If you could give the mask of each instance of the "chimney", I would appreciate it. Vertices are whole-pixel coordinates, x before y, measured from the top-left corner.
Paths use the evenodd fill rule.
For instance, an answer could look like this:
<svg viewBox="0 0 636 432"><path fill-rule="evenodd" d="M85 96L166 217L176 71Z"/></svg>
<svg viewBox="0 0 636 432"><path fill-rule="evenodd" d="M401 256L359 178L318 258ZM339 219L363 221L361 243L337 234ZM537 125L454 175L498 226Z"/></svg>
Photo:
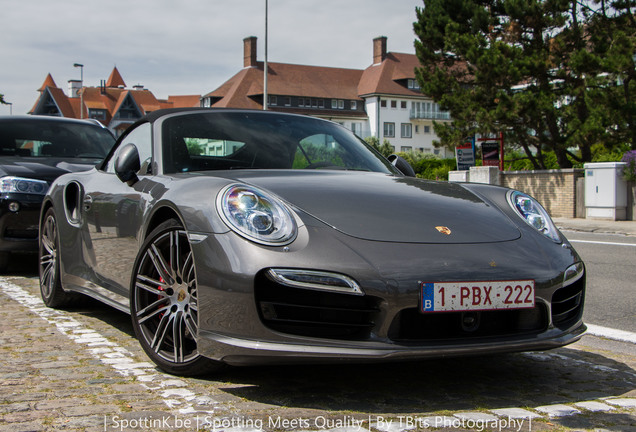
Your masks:
<svg viewBox="0 0 636 432"><path fill-rule="evenodd" d="M244 44L244 67L257 67L257 37L253 36L249 36L243 40Z"/></svg>
<svg viewBox="0 0 636 432"><path fill-rule="evenodd" d="M386 58L387 50L387 37L383 36L379 36L373 40L373 64L379 64Z"/></svg>
<svg viewBox="0 0 636 432"><path fill-rule="evenodd" d="M82 86L82 82L79 80L70 80L68 81L69 89L69 94L71 98L75 98L79 97L79 90L80 90Z"/></svg>

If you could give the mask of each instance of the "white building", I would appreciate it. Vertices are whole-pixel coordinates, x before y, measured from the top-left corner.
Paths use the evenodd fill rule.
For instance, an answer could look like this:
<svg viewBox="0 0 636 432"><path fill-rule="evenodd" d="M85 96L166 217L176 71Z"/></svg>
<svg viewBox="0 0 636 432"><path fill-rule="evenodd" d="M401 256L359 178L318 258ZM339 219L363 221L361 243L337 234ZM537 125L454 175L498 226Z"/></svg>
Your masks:
<svg viewBox="0 0 636 432"><path fill-rule="evenodd" d="M416 55L387 52L387 37L379 37L373 40L373 64L363 70L287 64L268 61L268 110L298 113L328 119L342 124L363 138L374 135L381 143L388 140L397 152L413 151L434 154L446 157L446 150L433 147L433 141L437 139L433 129L433 121L450 121L449 114L440 110L432 100L422 94L415 78L415 68L420 66ZM201 97L201 105L205 107L223 107L263 109L263 77L264 63L256 60L256 37L249 37L244 40L244 68L215 90Z"/></svg>

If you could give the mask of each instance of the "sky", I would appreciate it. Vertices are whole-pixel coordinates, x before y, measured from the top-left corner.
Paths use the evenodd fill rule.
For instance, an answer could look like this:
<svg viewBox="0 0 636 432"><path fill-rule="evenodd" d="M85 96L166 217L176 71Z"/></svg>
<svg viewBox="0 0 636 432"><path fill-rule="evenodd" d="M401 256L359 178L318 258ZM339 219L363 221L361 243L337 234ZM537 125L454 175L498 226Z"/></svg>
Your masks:
<svg viewBox="0 0 636 432"><path fill-rule="evenodd" d="M0 105L0 115L25 114L32 108L39 95L38 91L49 72L57 85L68 94L68 80L80 80L81 69L73 67L75 63L83 64L84 85L94 87L108 78L113 68L117 67L128 88L140 84L162 99L172 95L203 95L217 88L243 67L243 38L256 35L258 60L264 61L265 39L265 0L56 0L2 0L0 19L0 92L12 106ZM378 36L386 36L388 52L414 53L413 23L416 19L415 8L423 5L423 0L268 0L268 61L284 63L363 69L372 64L372 40Z"/></svg>

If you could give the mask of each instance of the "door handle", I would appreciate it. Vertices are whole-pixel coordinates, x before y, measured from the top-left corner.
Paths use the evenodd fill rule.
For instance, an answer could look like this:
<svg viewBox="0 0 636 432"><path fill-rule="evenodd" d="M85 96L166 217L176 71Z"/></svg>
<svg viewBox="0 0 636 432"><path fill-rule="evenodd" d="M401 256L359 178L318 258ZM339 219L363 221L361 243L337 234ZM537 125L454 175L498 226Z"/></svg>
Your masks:
<svg viewBox="0 0 636 432"><path fill-rule="evenodd" d="M89 211L91 208L93 201L93 200L92 196L88 195L85 195L83 201L83 207L84 211Z"/></svg>

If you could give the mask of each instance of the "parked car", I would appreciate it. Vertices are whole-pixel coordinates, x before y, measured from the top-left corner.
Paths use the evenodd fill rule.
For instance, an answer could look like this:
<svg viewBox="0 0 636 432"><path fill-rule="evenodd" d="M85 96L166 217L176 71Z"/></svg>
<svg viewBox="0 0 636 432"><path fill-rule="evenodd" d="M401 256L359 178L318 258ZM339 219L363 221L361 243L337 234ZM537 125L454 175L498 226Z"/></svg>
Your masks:
<svg viewBox="0 0 636 432"><path fill-rule="evenodd" d="M19 251L36 253L38 249L38 224L41 203L50 183L59 176L65 173L89 169L104 158L115 142L113 135L97 122L42 116L0 116L0 272L6 268L10 253Z"/></svg>
<svg viewBox="0 0 636 432"><path fill-rule="evenodd" d="M188 109L153 112L128 129L102 164L89 171L67 174L54 181L44 200L40 236L40 279L42 298L50 308L72 304L76 293L87 294L131 315L135 333L148 356L166 372L185 375L203 373L227 364L236 365L269 362L395 360L556 348L580 339L586 328L582 321L585 286L585 265L537 201L522 192L487 185L434 182L406 176L343 126L315 118L264 111Z"/></svg>

